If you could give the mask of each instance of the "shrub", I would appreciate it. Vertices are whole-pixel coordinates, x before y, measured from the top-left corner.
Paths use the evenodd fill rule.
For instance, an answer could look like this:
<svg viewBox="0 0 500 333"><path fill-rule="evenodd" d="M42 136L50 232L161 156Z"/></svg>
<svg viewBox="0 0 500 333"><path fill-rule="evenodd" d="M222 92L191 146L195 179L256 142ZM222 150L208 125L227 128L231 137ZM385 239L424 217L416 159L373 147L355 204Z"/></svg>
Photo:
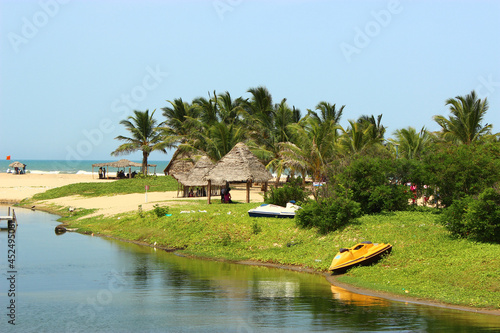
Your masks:
<svg viewBox="0 0 500 333"><path fill-rule="evenodd" d="M472 239L479 241L492 242L500 242L500 193L491 188L484 190L476 200L470 196L464 198L460 200L455 200L452 205L445 210L440 220L451 233L456 236Z"/></svg>
<svg viewBox="0 0 500 333"><path fill-rule="evenodd" d="M295 181L291 183L286 183L282 188L271 187L269 191L265 193L264 198L264 202L269 204L273 204L282 206L286 206L286 203L292 200L296 202L303 202L308 196L307 192L300 183Z"/></svg>
<svg viewBox="0 0 500 333"><path fill-rule="evenodd" d="M393 159L362 156L352 161L334 177L338 184L342 184L352 191L352 199L361 204L362 211L366 214L377 213L386 210L390 211L405 210L408 208L408 199L412 196L404 185L400 185L412 180L412 176L416 174L415 170L418 170L417 164L413 165L402 160L393 160Z"/></svg>
<svg viewBox="0 0 500 333"><path fill-rule="evenodd" d="M435 184L439 190L439 196L443 205L447 207L451 205L455 200L461 199L467 196L476 196L487 188L491 188L495 184L500 181L500 143L460 145L458 146L452 145L436 144L425 157L427 174L434 179L430 183Z"/></svg>
<svg viewBox="0 0 500 333"><path fill-rule="evenodd" d="M360 216L361 214L360 204L346 197L339 197L335 198L331 197L321 201L309 201L298 210L295 217L297 226L304 228L317 227L319 232L323 234L336 230L348 224L353 219Z"/></svg>
<svg viewBox="0 0 500 333"><path fill-rule="evenodd" d="M252 233L256 235L262 231L262 228L259 226L257 222L254 222L252 226Z"/></svg>
<svg viewBox="0 0 500 333"><path fill-rule="evenodd" d="M161 217L165 216L169 211L169 207L165 206L162 207L157 204L156 204L152 207L154 207L153 211L156 216L160 218Z"/></svg>

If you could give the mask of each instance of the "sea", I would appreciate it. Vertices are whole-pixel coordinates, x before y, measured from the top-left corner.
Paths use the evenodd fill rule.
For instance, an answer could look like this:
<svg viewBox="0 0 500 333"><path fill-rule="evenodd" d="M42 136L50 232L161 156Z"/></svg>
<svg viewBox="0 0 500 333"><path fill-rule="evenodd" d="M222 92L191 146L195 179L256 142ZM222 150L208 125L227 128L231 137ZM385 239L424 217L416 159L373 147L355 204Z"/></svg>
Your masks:
<svg viewBox="0 0 500 333"><path fill-rule="evenodd" d="M2 160L0 163L0 173L5 173L9 170L7 169L14 170L8 165L14 162L18 161L26 165L26 173L39 174L92 174L92 165L98 163L109 162L113 160ZM156 169L152 167L149 168L149 173L151 174L164 175L163 171L169 163L169 160L164 161L154 160L148 160L148 164L157 164ZM94 168L94 172L98 173L98 168ZM141 161L133 160L133 162L143 163ZM117 171L112 169L111 167L110 172ZM139 171L139 167L134 169Z"/></svg>

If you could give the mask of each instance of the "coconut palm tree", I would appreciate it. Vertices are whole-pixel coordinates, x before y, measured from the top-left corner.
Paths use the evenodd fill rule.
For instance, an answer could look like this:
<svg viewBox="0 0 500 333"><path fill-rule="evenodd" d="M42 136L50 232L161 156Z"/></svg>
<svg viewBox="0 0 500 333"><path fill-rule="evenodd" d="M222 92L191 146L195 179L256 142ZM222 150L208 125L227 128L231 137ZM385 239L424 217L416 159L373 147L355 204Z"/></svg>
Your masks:
<svg viewBox="0 0 500 333"><path fill-rule="evenodd" d="M175 141L182 143L188 140L191 134L196 132L199 128L195 127L199 124L195 121L199 116L199 108L183 101L181 97L172 101L168 101L172 106L162 108L163 114L167 119L164 123L165 127L163 129L165 137L170 139L175 138Z"/></svg>
<svg viewBox="0 0 500 333"><path fill-rule="evenodd" d="M488 124L483 126L482 122L489 107L486 97L484 100L478 99L474 89L471 93L465 96L458 96L447 100L445 105L449 105L451 115L447 118L441 115L437 115L432 118L442 127L441 134L444 140L456 143L467 144L480 140L483 136L491 134L492 125Z"/></svg>
<svg viewBox="0 0 500 333"><path fill-rule="evenodd" d="M409 159L418 159L421 155L424 150L428 147L431 142L432 136L423 126L420 132L416 132L415 128L411 127L396 130L393 134L396 138L387 140L393 145L397 147L397 155Z"/></svg>
<svg viewBox="0 0 500 333"><path fill-rule="evenodd" d="M165 141L161 133L160 127L163 123L157 124L156 120L153 117L156 110L149 114L149 109L143 112L141 111L134 110L134 116L130 116L126 119L119 122L131 133L131 137L121 136L117 136L115 139L127 142L122 144L110 155L115 156L125 154L129 154L138 151L142 151L142 156L143 154L141 171L143 174L147 174L148 157L152 151L160 151L166 154L166 148L170 148L173 146Z"/></svg>
<svg viewBox="0 0 500 333"><path fill-rule="evenodd" d="M348 120L349 124L348 128L346 130L342 128L341 129L343 133L339 140L339 145L344 154L352 154L359 153L363 151L373 143L372 134L372 129L374 125L356 121Z"/></svg>

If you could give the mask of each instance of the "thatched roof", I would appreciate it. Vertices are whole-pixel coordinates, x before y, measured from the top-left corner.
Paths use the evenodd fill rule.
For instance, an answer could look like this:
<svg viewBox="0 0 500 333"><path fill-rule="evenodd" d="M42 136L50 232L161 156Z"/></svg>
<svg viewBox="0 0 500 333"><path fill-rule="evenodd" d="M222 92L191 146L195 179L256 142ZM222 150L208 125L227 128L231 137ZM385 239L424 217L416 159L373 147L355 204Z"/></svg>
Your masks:
<svg viewBox="0 0 500 333"><path fill-rule="evenodd" d="M195 153L183 151L177 149L173 155L170 161L164 170L165 175L170 175L177 179L176 175L181 174L186 174L193 168L195 164L194 157Z"/></svg>
<svg viewBox="0 0 500 333"><path fill-rule="evenodd" d="M18 168L24 168L26 165L18 161L14 161L16 162L12 162L10 165L9 163L9 167Z"/></svg>
<svg viewBox="0 0 500 333"><path fill-rule="evenodd" d="M189 173L184 177L186 179L180 180L181 184L185 186L208 186L208 181L203 178L215 165L208 156L202 156L196 163ZM221 182L219 183L212 183L212 185L218 185L220 186L225 185L225 182Z"/></svg>
<svg viewBox="0 0 500 333"><path fill-rule="evenodd" d="M135 167L142 167L142 163L133 162L129 160L125 159L120 159L122 160L111 162L97 163L92 165L92 167L102 167L107 166L116 168ZM156 167L156 165L154 164L148 164L148 166Z"/></svg>
<svg viewBox="0 0 500 333"><path fill-rule="evenodd" d="M265 182L272 178L272 175L258 159L248 148L244 143L237 143L230 152L225 155L222 159L218 161L214 168L213 167L204 178L213 182L245 182L249 180L253 182Z"/></svg>

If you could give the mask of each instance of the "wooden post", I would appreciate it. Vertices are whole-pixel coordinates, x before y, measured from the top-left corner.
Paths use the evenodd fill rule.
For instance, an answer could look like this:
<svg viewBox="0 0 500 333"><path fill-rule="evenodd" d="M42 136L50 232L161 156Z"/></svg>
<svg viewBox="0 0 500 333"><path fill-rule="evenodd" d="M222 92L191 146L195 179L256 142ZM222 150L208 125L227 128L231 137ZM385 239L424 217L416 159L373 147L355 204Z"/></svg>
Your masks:
<svg viewBox="0 0 500 333"><path fill-rule="evenodd" d="M207 199L207 203L210 204L211 204L211 181L209 178L208 182L207 191L208 189Z"/></svg>
<svg viewBox="0 0 500 333"><path fill-rule="evenodd" d="M250 191L251 183L252 183L251 179L247 179L246 186L246 192L247 190L246 197L246 203L249 203L250 201Z"/></svg>

